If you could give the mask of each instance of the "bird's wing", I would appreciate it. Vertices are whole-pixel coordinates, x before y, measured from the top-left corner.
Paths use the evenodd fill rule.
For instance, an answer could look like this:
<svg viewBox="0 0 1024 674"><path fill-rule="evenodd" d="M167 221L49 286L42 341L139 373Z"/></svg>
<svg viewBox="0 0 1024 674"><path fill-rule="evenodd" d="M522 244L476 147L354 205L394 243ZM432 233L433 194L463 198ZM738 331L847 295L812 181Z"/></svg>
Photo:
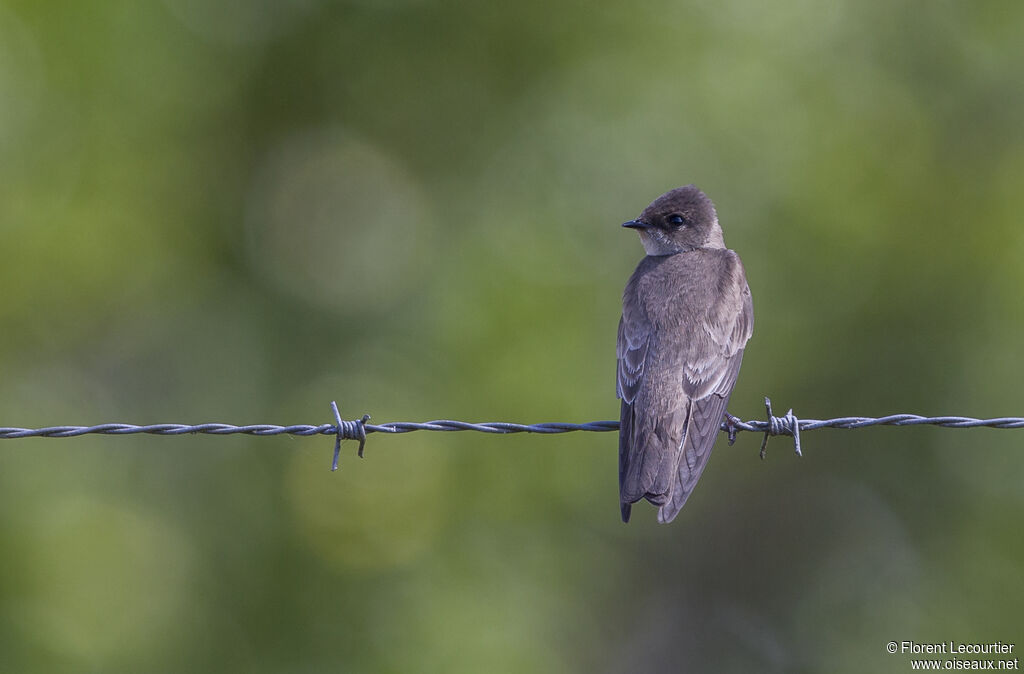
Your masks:
<svg viewBox="0 0 1024 674"><path fill-rule="evenodd" d="M626 404L632 404L635 398L643 377L650 339L651 325L645 314L640 309L630 312L629 317L624 313L619 323L617 346L617 359L618 363L616 388L617 396Z"/></svg>
<svg viewBox="0 0 1024 674"><path fill-rule="evenodd" d="M753 331L753 312L751 295L737 256L735 271L725 290L707 313L701 330L693 336L683 373L683 390L692 403L676 473L676 480L667 503L659 508L658 521L664 523L672 521L684 504L695 486L708 461L742 362L743 350Z"/></svg>
<svg viewBox="0 0 1024 674"><path fill-rule="evenodd" d="M621 510L623 521L629 522L631 503L644 496L647 487L641 483L648 479L639 475L639 467L643 457L639 455L647 443L638 441L637 432L647 425L645 419L637 419L634 403L644 379L646 363L651 342L652 326L640 302L624 302L623 314L618 326L616 394L621 400L619 446L619 479ZM627 288L627 293L634 292L632 282Z"/></svg>

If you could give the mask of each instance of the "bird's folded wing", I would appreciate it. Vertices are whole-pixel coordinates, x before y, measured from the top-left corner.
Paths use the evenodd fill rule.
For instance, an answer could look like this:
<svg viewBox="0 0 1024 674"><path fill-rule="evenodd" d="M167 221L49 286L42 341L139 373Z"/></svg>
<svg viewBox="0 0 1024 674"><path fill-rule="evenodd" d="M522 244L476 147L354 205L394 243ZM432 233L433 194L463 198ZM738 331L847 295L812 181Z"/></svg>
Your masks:
<svg viewBox="0 0 1024 674"><path fill-rule="evenodd" d="M617 346L617 356L618 362L616 387L617 397L630 405L634 400L643 378L650 338L650 324L643 312L637 311L628 316L624 315L619 322Z"/></svg>

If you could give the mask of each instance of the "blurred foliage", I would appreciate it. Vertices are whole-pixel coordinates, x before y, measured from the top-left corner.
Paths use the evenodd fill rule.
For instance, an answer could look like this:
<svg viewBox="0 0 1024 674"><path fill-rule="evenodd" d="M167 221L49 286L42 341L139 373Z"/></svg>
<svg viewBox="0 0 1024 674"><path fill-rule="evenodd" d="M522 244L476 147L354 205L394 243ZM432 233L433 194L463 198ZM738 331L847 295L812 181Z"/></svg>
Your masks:
<svg viewBox="0 0 1024 674"><path fill-rule="evenodd" d="M426 0L74 2L0 1L0 425L129 422L329 423L332 398L349 418L569 421L615 418L613 351L621 288L643 251L619 226L665 189L695 181L716 201L728 244L744 256L758 319L730 411L760 417L763 394L804 417L906 413L1021 416L1024 169L1024 3L859 2L433 3ZM720 450L676 524L659 528L645 507L628 527L618 522L615 435L511 436L424 433L371 439L363 462L346 446L341 473L329 474L330 438L102 437L4 442L0 448L0 662L2 671L492 672L555 671L901 671L910 664L883 651L887 640L1015 641L1024 582L1024 458L1019 431L887 428L807 433L799 462L779 440L761 464L753 435Z"/></svg>

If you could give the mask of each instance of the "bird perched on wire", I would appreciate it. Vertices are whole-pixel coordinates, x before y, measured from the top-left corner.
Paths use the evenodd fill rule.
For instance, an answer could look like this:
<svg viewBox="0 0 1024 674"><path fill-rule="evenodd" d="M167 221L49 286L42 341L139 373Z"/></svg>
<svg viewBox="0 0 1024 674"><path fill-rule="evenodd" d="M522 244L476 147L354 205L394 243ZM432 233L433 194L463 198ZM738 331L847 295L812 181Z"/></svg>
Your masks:
<svg viewBox="0 0 1024 674"><path fill-rule="evenodd" d="M726 248L714 205L696 186L690 185L671 190L653 201L638 218L622 225L637 230L646 253L626 285L617 343L617 397L621 399L619 450L620 505L623 522L629 521L632 504L644 498L658 508L658 522L672 522L692 492L707 463L740 368L745 346L753 331L753 312L751 295L739 255Z"/></svg>

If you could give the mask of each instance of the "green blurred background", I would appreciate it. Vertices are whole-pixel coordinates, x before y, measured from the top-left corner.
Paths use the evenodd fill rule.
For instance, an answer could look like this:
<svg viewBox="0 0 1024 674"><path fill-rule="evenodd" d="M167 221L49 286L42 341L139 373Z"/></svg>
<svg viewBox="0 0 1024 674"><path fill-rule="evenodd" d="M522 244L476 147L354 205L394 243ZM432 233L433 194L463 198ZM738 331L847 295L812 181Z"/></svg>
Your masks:
<svg viewBox="0 0 1024 674"><path fill-rule="evenodd" d="M620 225L666 189L694 181L716 201L728 244L744 257L758 318L730 410L743 418L763 417L763 395L807 418L905 413L1024 416L1021 289L1024 282L1024 3L707 1L703 2L474 3L417 1L91 2L0 0L0 427L123 422L329 423L332 398L347 418L542 422L615 419L614 344L621 290L643 249ZM909 671L908 657L884 653L888 640L1022 642L1024 431L919 427L807 432L802 461L778 438L760 463L753 433L719 447L694 496L672 526L655 525L653 508L638 506L628 527L618 520L615 434L493 436L449 433L370 437L363 462L347 442L338 474L328 472L332 438L92 437L0 441L0 670L12 672L342 672Z"/></svg>

